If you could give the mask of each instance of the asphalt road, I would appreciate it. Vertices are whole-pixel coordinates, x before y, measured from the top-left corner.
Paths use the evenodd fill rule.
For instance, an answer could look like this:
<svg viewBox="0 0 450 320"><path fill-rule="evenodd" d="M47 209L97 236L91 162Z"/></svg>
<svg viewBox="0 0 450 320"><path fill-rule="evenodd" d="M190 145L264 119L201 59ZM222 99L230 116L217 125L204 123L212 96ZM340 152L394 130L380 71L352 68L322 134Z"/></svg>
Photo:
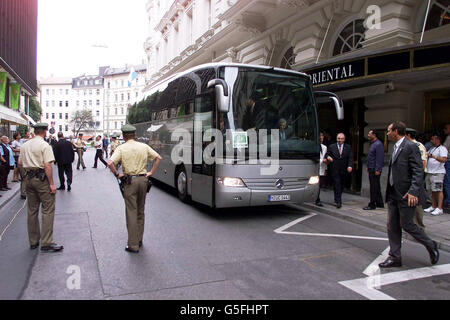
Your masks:
<svg viewBox="0 0 450 320"><path fill-rule="evenodd" d="M26 226L26 208L19 195L0 211L0 233L4 232L0 245L0 299L253 299L324 299L357 300L381 298L390 299L450 299L450 256L442 251L438 268L430 268L428 252L420 245L406 240L403 250L403 267L382 271L380 276L367 279L368 275L380 275L367 269L388 247L386 234L328 216L292 207L283 206L226 210L216 212L198 205L186 204L179 202L174 191L158 184L152 189L147 199L144 245L139 254L131 254L124 251L127 239L123 201L113 175L99 163L98 169L92 169L94 153L89 151L85 156L87 171L76 171L72 192L58 192L54 232L54 241L65 246L63 253L43 253L29 250ZM376 290L372 285L361 285L361 283L375 283Z"/></svg>

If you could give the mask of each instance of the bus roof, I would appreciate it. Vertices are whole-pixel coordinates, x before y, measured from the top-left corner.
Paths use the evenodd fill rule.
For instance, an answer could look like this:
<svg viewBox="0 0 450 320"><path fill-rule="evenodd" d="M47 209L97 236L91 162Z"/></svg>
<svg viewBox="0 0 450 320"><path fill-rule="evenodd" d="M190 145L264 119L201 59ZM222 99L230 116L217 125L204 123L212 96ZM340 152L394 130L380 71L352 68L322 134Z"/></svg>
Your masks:
<svg viewBox="0 0 450 320"><path fill-rule="evenodd" d="M261 65L243 64L237 63L233 63L222 62L218 63L209 63L196 66L181 72L176 73L166 78L155 83L151 87L147 87L143 90L147 92L153 88L165 82L170 80L190 73L195 71L209 68L232 67L242 67L258 69L265 70L273 70L281 72L291 73L297 75L299 75L310 78L310 75L297 71L269 66Z"/></svg>

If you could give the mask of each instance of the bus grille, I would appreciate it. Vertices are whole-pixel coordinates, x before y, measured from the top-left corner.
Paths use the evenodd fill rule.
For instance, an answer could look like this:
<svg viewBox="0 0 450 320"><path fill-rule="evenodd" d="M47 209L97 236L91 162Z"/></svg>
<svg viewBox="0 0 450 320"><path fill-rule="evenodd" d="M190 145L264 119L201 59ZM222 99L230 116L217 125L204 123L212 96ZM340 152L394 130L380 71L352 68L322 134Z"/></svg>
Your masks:
<svg viewBox="0 0 450 320"><path fill-rule="evenodd" d="M281 189L276 188L276 183L279 179L278 178L256 179L246 179L242 179L249 189L253 190L289 190L305 188L307 186L309 179L289 178L281 178L284 182L284 187Z"/></svg>

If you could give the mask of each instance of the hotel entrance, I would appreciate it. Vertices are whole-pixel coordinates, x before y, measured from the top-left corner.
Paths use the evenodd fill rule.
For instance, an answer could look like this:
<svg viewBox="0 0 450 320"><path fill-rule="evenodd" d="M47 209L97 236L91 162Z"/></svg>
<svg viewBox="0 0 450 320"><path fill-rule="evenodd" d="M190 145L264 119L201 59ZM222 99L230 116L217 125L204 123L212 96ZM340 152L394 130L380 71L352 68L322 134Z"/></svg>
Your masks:
<svg viewBox="0 0 450 320"><path fill-rule="evenodd" d="M325 132L330 135L330 139L324 143L329 144L336 143L336 138L337 134L343 132L346 136L346 143L352 146L353 152L353 172L346 182L345 186L346 192L357 193L361 192L362 174L362 163L364 144L367 140L364 134L364 129L367 124L364 121L364 115L365 109L363 97L358 99L344 100L344 111L345 113L344 120L337 120L334 104L330 103L324 103L318 104L318 113L320 130Z"/></svg>

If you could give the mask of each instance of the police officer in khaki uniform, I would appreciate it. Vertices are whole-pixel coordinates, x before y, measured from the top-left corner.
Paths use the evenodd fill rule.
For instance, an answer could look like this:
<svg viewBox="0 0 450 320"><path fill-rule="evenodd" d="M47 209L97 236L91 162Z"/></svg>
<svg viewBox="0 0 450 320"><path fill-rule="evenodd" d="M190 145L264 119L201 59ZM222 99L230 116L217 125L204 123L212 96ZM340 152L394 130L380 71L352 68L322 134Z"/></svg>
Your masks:
<svg viewBox="0 0 450 320"><path fill-rule="evenodd" d="M128 244L125 250L134 253L138 253L143 241L145 218L145 203L148 184L148 180L154 173L157 169L162 159L158 153L145 144L135 141L135 137L136 127L129 125L125 125L121 128L124 137L125 143L117 147L114 152L108 163L109 167L116 177L125 181L123 196L125 201L126 209L126 220L128 232ZM123 174L119 174L115 166L120 162L123 169ZM151 171L147 172L147 161L154 161Z"/></svg>
<svg viewBox="0 0 450 320"><path fill-rule="evenodd" d="M115 135L113 135L112 138L111 145L111 149L110 156L112 156L115 150L120 144Z"/></svg>
<svg viewBox="0 0 450 320"><path fill-rule="evenodd" d="M81 169L80 168L80 163L83 168L84 171L86 168L83 157L84 151L84 147L86 147L86 143L82 140L83 135L84 134L80 133L78 138L73 145L75 146L78 157L77 170Z"/></svg>
<svg viewBox="0 0 450 320"><path fill-rule="evenodd" d="M21 148L19 159L19 164L24 168L26 183L26 191L28 202L28 228L30 247L32 249L37 249L41 241L41 251L52 252L57 252L63 250L63 247L53 243L53 226L55 210L55 201L56 187L53 180L52 164L55 160L52 148L44 139L48 129L48 124L44 123L39 123L34 126L35 130L35 137L24 144ZM42 203L42 228L40 228L39 221L39 208Z"/></svg>

